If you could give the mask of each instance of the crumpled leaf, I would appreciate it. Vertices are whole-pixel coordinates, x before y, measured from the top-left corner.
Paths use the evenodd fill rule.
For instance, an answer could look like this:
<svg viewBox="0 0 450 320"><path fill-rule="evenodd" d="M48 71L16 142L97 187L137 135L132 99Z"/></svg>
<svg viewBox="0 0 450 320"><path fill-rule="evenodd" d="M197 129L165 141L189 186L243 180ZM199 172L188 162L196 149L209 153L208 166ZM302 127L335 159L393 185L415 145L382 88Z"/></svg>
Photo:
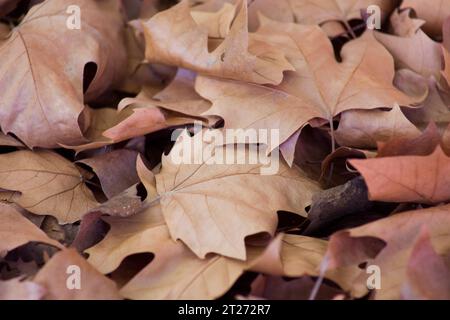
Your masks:
<svg viewBox="0 0 450 320"><path fill-rule="evenodd" d="M205 77L197 77L196 89L203 97L211 101L214 105L205 115L218 115L225 119L225 128L262 129L279 129L280 143L285 141L308 122L314 118L322 118L331 122L333 117L344 111L352 109L371 109L383 107L392 107L396 103L402 106L408 106L419 102L425 98L426 89L417 96L413 97L405 95L393 86L394 71L392 58L383 46L375 40L372 33L368 31L361 37L345 45L341 54L343 62L337 63L330 41L318 26L305 26L294 24L284 24L266 20L258 32L269 42L276 44L284 49L289 60L296 68L295 72L286 73L285 78L279 86L274 87L260 86ZM287 155L283 154L292 164L293 150ZM270 151L278 145L273 144L268 146ZM320 59L315 55L320 51ZM332 76L335 81L328 81Z"/></svg>
<svg viewBox="0 0 450 320"><path fill-rule="evenodd" d="M31 212L41 215L52 215L56 217L60 223L71 223L81 219L82 215L98 204L93 195L86 185L84 176L74 164L54 152L42 150L33 152L24 150L6 154L0 155L0 188L20 192L21 196L16 200L19 205Z"/></svg>
<svg viewBox="0 0 450 320"><path fill-rule="evenodd" d="M288 62L280 49L253 38L247 32L247 4L245 0L240 2L238 11L230 30L220 45L211 52L208 51L208 34L209 28L196 23L191 15L188 1L184 0L179 4L166 11L159 13L143 24L146 43L146 57L148 61L172 65L193 70L202 74L259 83L277 84L281 82L284 70L292 70L292 66ZM221 20L224 15L228 22L229 12L224 11Z"/></svg>
<svg viewBox="0 0 450 320"><path fill-rule="evenodd" d="M390 157L361 160L351 160L350 164L356 168L363 176L368 187L369 197L372 200L390 202L414 202L431 204L435 204L450 200L450 183L448 170L450 170L450 158L445 154L439 145L432 154L427 156L408 156Z"/></svg>
<svg viewBox="0 0 450 320"><path fill-rule="evenodd" d="M62 1L46 1L33 7L0 48L0 59L3 63L0 67L0 87L3 94L0 104L0 124L4 133L12 132L22 140L27 146L53 148L61 144L71 144L83 142L83 137L78 122L79 117L84 108L84 101L98 96L111 86L122 74L122 66L126 64L122 35L123 30L123 18L120 12L120 2L116 0L98 1L76 0L64 0ZM66 25L69 16L66 12L69 5L77 5L82 8L81 30L71 30ZM95 63L98 71L84 96L83 92L83 72L87 63Z"/></svg>

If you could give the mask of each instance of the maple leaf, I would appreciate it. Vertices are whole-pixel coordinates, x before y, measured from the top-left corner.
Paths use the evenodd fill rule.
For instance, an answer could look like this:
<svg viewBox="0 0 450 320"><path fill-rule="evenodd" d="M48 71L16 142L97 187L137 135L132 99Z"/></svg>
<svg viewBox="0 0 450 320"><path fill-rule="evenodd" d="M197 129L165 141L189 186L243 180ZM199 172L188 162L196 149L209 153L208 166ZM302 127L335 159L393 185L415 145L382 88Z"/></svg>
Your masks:
<svg viewBox="0 0 450 320"><path fill-rule="evenodd" d="M73 1L65 0L63 1L47 1L33 7L18 27L14 29L9 37L0 48L0 58L3 62L0 69L0 88L5 94L0 102L0 122L3 132L12 132L22 140L28 147L57 147L59 143L69 144L82 141L82 135L78 123L78 118L84 107L83 82L84 67L89 63L95 63L99 71L86 92L86 98L96 97L107 89L113 81L118 79L121 73L120 68L125 55L121 47L122 39L121 34L122 18L117 1L93 1L79 0ZM79 5L85 13L82 21L83 31L66 28L66 10L69 5ZM79 54L72 54L76 49Z"/></svg>
<svg viewBox="0 0 450 320"><path fill-rule="evenodd" d="M450 199L449 188L449 184L447 171L450 167L450 158L445 154L439 145L432 154L427 156L410 156L390 157L362 160L351 160L350 163L361 173L365 180L369 190L369 196L371 200L391 202L407 202L432 203L439 203Z"/></svg>
<svg viewBox="0 0 450 320"><path fill-rule="evenodd" d="M7 154L0 155L0 188L21 192L20 197L16 200L19 205L28 210L34 213L44 215L49 214L53 215L62 223L70 223L81 219L82 215L98 204L92 193L84 183L85 179L76 166L61 156L53 152L41 150L36 152L28 151L19 151Z"/></svg>
<svg viewBox="0 0 450 320"><path fill-rule="evenodd" d="M282 83L276 87L260 86L205 77L197 77L196 90L203 96L214 104L205 115L219 115L224 119L226 128L278 129L280 133L280 143L284 142L313 118L322 118L331 122L334 116L344 111L352 109L371 109L397 105L406 106L419 102L425 98L426 90L417 97L410 97L396 89L392 83L394 75L393 59L383 46L375 40L371 32L366 32L362 37L345 45L341 54L343 59L342 63L337 62L330 42L321 29L316 26L304 26L293 24L281 24L265 19L259 32L267 41L275 43L286 50L288 59L295 67L297 71L287 73ZM284 154L290 164L293 159L293 149ZM278 145L269 145L269 151ZM332 76L336 81L328 81Z"/></svg>
<svg viewBox="0 0 450 320"><path fill-rule="evenodd" d="M252 164L210 164L212 157L229 154L235 145L223 146L203 142L201 133L191 137L184 131L169 155L163 156L161 172L156 175L156 186L165 219L173 238L182 240L200 257L204 257L207 253L212 252L239 259L245 259L245 247L243 239L247 236L263 232L274 234L277 219L274 213L278 210L285 210L302 214L312 195L318 189L315 183L299 171L290 169L280 160L278 170L271 175L261 175L262 163ZM191 143L189 147L201 145L202 152L212 149L212 153L196 164L177 163L175 160L179 152L190 152L184 147L185 142ZM258 149L238 146L234 159L257 158ZM144 180L144 185L150 184Z"/></svg>
<svg viewBox="0 0 450 320"><path fill-rule="evenodd" d="M281 50L268 44L252 38L247 32L247 8L246 1L241 1L238 12L228 33L221 44L211 52L208 51L208 28L196 23L191 15L188 1L182 1L181 3L164 12L159 13L143 24L146 43L146 58L151 62L163 63L193 70L202 74L210 75L258 83L264 83L277 84L281 82L284 70L292 70L292 67L285 58ZM229 21L229 11L222 11L226 17L225 21ZM220 23L224 22L221 14ZM165 41L165 39L172 39L172 41Z"/></svg>

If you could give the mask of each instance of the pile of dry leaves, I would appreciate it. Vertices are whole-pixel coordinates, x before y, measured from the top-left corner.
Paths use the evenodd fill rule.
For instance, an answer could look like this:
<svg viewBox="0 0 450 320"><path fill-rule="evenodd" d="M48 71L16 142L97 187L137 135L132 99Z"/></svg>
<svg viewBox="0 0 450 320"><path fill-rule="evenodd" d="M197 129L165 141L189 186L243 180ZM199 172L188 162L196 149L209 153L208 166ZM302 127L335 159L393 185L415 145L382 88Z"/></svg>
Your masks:
<svg viewBox="0 0 450 320"><path fill-rule="evenodd" d="M450 186L450 0L439 0L440 6L427 0L203 0L199 1L117 0L0 0L0 223L0 299L207 299L228 298L251 299L450 299ZM177 162L173 156L187 145L195 145L196 152L231 153L240 161L226 165L207 160ZM204 135L239 132L276 133L277 139L266 139L263 134L232 137L233 143L203 140ZM276 173L260 174L266 164L247 159L262 154L279 159ZM378 30L366 27L375 19L381 23Z"/></svg>

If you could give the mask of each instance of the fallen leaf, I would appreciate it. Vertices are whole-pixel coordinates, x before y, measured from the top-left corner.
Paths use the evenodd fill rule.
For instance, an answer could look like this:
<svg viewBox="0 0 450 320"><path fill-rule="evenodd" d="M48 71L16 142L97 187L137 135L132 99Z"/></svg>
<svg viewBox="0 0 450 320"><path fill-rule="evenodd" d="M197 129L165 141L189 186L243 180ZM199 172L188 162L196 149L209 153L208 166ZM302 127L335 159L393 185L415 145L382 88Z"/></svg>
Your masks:
<svg viewBox="0 0 450 320"><path fill-rule="evenodd" d="M22 194L17 200L17 204L31 212L41 215L45 215L49 214L55 216L60 223L71 223L81 219L81 216L97 205L97 203L92 193L85 184L85 179L76 166L61 156L53 152L41 150L42 151L21 151L0 155L0 188L14 191L18 191Z"/></svg>
<svg viewBox="0 0 450 320"><path fill-rule="evenodd" d="M19 212L9 205L0 203L0 253L1 256L14 249L30 242L39 242L51 245L58 248L62 247L58 242L49 238L45 233L24 217Z"/></svg>
<svg viewBox="0 0 450 320"><path fill-rule="evenodd" d="M450 267L446 265L445 260L436 253L430 240L430 236L425 226L418 237L413 248L408 262L406 274L406 280L402 290L402 295L403 299L416 300L450 300Z"/></svg>
<svg viewBox="0 0 450 320"><path fill-rule="evenodd" d="M204 77L197 77L196 89L202 96L212 102L214 106L204 115L217 115L225 119L225 128L258 129L274 129L279 130L280 145L313 118L322 118L331 122L333 117L344 111L352 109L373 109L383 107L390 107L397 103L402 106L408 106L421 101L425 97L423 92L416 98L407 96L393 86L393 64L392 57L374 38L372 32L367 32L361 37L347 44L342 51L343 63L337 63L330 41L318 26L303 26L295 24L283 24L265 20L259 31L270 42L284 48L288 59L295 67L297 71L287 73L282 83L275 87L261 86ZM269 150L274 149L279 144L271 143ZM328 81L332 74L336 81ZM283 155L288 159L292 159L293 155Z"/></svg>
<svg viewBox="0 0 450 320"><path fill-rule="evenodd" d="M281 50L260 41L252 39L247 30L247 4L245 0L240 2L236 16L229 32L218 47L213 52L208 52L208 33L209 29L195 22L191 15L188 1L183 1L179 4L166 11L159 13L143 24L146 41L146 58L151 62L163 63L193 70L202 74L242 80L257 83L264 83L277 84L281 82L284 70L292 70L292 66L287 62ZM220 19L225 15L225 19L229 19L229 14L225 9ZM169 38L174 41L164 41Z"/></svg>
<svg viewBox="0 0 450 320"><path fill-rule="evenodd" d="M39 300L43 297L45 293L45 289L41 286L33 282L29 281L23 281L18 278L5 281L0 281L0 300Z"/></svg>
<svg viewBox="0 0 450 320"><path fill-rule="evenodd" d="M98 96L106 90L113 82L118 80L122 73L121 68L125 61L125 55L122 44L123 18L120 12L120 3L115 0L102 1L70 0L46 1L33 7L0 48L0 58L3 62L0 69L0 88L7 93L0 102L0 123L4 133L12 132L28 146L53 148L61 144L72 144L82 142L83 136L77 121L84 107L84 101ZM69 29L66 25L69 15L65 12L70 5L76 5L83 8L81 26L83 31ZM98 71L84 96L83 92L83 72L87 63L95 63Z"/></svg>
<svg viewBox="0 0 450 320"><path fill-rule="evenodd" d="M112 198L133 185L139 182L135 166L138 153L134 151L125 149L120 149L94 157L77 161L77 163L82 163L87 165L93 169L99 179L105 194L108 198Z"/></svg>
<svg viewBox="0 0 450 320"><path fill-rule="evenodd" d="M362 148L367 149L376 148L378 142L385 142L391 139L400 138L414 138L421 134L420 130L410 122L402 112L399 106L397 105L389 111L375 110L352 110L344 112L341 115L339 126L335 133L336 140L339 145L357 148Z"/></svg>
<svg viewBox="0 0 450 320"><path fill-rule="evenodd" d="M53 256L37 274L33 281L47 289L44 300L116 300L121 299L114 282L104 276L96 270L82 257L74 249L64 249ZM70 285L76 285L76 279L69 277L72 275L73 277L80 276L79 283L81 288L75 290L70 288Z"/></svg>
<svg viewBox="0 0 450 320"><path fill-rule="evenodd" d="M202 141L202 134L197 134L191 138L184 132L180 137L169 155L163 156L161 172L156 177L156 186L165 219L173 239L180 239L200 257L204 257L208 253L213 252L237 259L246 259L244 238L249 235L265 232L274 234L277 219L275 213L278 209L302 214L312 195L318 188L316 184L299 171L288 168L282 161L272 160L271 166L277 161L279 166L275 171L264 174L264 163L250 164L225 164L223 156L235 151L233 145L223 147ZM180 152L204 152L205 156L200 162L176 163ZM248 156L253 159L258 159L258 149L238 146L234 159L244 159ZM196 146L201 146L201 149L190 149ZM215 162L211 163L212 159L221 159ZM149 184L143 180L144 185Z"/></svg>
<svg viewBox="0 0 450 320"><path fill-rule="evenodd" d="M439 145L432 154L427 156L408 156L390 157L361 160L351 160L350 164L356 168L362 175L368 187L369 193L369 198L376 201L395 202L414 202L431 204L435 204L446 201L450 199L450 183L447 171L450 170L450 158L445 154Z"/></svg>
<svg viewBox="0 0 450 320"><path fill-rule="evenodd" d="M426 22L423 27L424 31L428 33L433 36L437 36L441 35L442 30L442 26L446 17L450 15L450 0L439 0L439 2L432 6L430 6L428 1L424 0L406 0L402 2L401 8L413 8L419 18L425 20Z"/></svg>

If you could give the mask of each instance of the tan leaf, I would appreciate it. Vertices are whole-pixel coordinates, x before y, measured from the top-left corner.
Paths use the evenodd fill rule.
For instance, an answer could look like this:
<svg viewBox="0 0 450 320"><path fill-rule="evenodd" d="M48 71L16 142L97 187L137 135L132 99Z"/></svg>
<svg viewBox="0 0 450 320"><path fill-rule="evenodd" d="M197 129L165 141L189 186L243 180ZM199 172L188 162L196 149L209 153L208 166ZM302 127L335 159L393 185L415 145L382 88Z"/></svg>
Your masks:
<svg viewBox="0 0 450 320"><path fill-rule="evenodd" d="M258 34L271 43L283 48L289 61L295 66L296 72L287 72L282 83L276 87L260 86L204 77L197 77L196 89L202 96L213 102L213 107L204 115L218 115L225 119L225 128L279 129L280 143L284 142L313 118L321 118L331 121L334 116L344 111L352 109L371 109L392 106L396 103L405 106L417 103L425 98L426 90L417 97L408 97L393 86L394 70L392 58L385 48L375 40L371 32L366 32L362 37L348 43L342 50L343 63L337 63L330 41L319 27L293 24L283 24L265 20ZM269 145L269 151L278 146ZM292 155L288 155L286 159L293 159Z"/></svg>
<svg viewBox="0 0 450 320"><path fill-rule="evenodd" d="M414 138L421 134L420 130L411 123L405 116L397 105L389 111L375 110L352 110L342 113L338 128L335 133L336 141L341 145L357 148L376 148L379 141L387 141L396 138Z"/></svg>
<svg viewBox="0 0 450 320"><path fill-rule="evenodd" d="M87 187L84 182L84 178L76 166L61 156L50 151L18 151L16 152L0 155L0 188L21 192L21 196L17 199L17 204L31 212L42 215L52 215L56 217L60 223L70 223L81 219L81 216L97 205L97 203L92 193Z"/></svg>
<svg viewBox="0 0 450 320"><path fill-rule="evenodd" d="M82 257L73 249L64 249L53 256L38 273L33 280L47 289L44 299L49 300L114 300L121 299L114 282L104 276L96 270ZM80 289L71 289L68 285L69 276L75 276L80 275Z"/></svg>
<svg viewBox="0 0 450 320"><path fill-rule="evenodd" d="M253 17L259 12L265 16L274 20L282 22L295 22L303 24L321 25L330 37L334 37L346 31L345 25L351 20L358 19L362 19L361 14L362 12L366 13L367 9L370 5L376 5L380 7L382 22L387 18L395 6L394 1L375 0L316 0L312 1L308 0L284 0L276 1L276 5L271 0L254 0L249 7L250 16ZM250 22L250 28L254 29L258 21L254 18Z"/></svg>
<svg viewBox="0 0 450 320"><path fill-rule="evenodd" d="M146 41L146 58L151 62L163 63L193 70L202 74L210 75L258 83L264 83L277 84L281 82L284 70L292 70L292 66L287 62L281 50L275 47L254 39L247 32L247 4L245 0L240 2L238 11L228 34L220 45L211 52L208 51L208 35L209 27L205 27L201 24L197 24L191 15L188 1L184 1L168 10L158 14L143 24ZM225 15L225 22L230 17L226 9L220 19Z"/></svg>
<svg viewBox="0 0 450 320"><path fill-rule="evenodd" d="M426 22L423 27L424 31L433 36L437 36L441 35L442 31L442 27L445 19L450 15L450 0L439 0L431 6L430 2L426 0L406 0L402 2L401 8L413 8L419 18L425 20Z"/></svg>
<svg viewBox="0 0 450 320"><path fill-rule="evenodd" d="M246 164L240 164L235 160L235 164L226 164L224 156L229 157L235 146L231 145L223 147L202 141L203 134L197 134L191 138L184 131L169 155L163 156L161 172L156 177L156 184L163 213L173 239L180 239L200 257L204 257L208 253L213 252L237 259L246 259L244 238L249 235L265 232L273 234L277 224L276 210L284 210L304 214L304 209L308 204L313 193L318 190L316 183L306 177L301 171L290 169L280 160L279 167L271 168L270 172L264 174L264 165L261 160L256 164L246 160ZM258 149L238 145L234 159L258 159ZM197 162L193 159L180 163L176 157L187 152L204 153L204 158ZM273 158L270 165L274 165L278 162Z"/></svg>
<svg viewBox="0 0 450 320"><path fill-rule="evenodd" d="M4 133L12 132L17 136L29 147L57 147L59 143L70 144L83 142L82 133L78 124L78 118L84 107L83 82L84 67L89 63L95 63L99 71L86 92L86 99L94 98L105 91L115 81L119 80L122 66L126 64L122 35L123 18L120 12L120 2L116 0L100 1L76 0L63 0L61 1L46 1L33 7L0 48L0 59L3 63L0 68L0 89L5 93L0 101L0 123ZM69 5L78 5L83 13L81 20L81 30L71 30L65 25L69 17L66 12Z"/></svg>
<svg viewBox="0 0 450 320"><path fill-rule="evenodd" d="M362 160L351 160L350 163L361 173L365 180L369 191L369 197L371 200L391 202L415 202L432 204L450 200L450 182L449 177L450 163L450 159L442 150L439 145L432 154L427 156L410 156L390 157Z"/></svg>
<svg viewBox="0 0 450 320"><path fill-rule="evenodd" d="M40 300L45 294L45 288L33 282L29 281L22 281L18 278L17 278L6 281L0 281L0 300Z"/></svg>
<svg viewBox="0 0 450 320"><path fill-rule="evenodd" d="M21 215L19 212L9 205L0 203L0 256L2 256L9 251L28 243L29 242L39 242L51 245L59 248L63 247L56 241L51 239L41 230L30 221Z"/></svg>
<svg viewBox="0 0 450 320"><path fill-rule="evenodd" d="M407 68L421 75L426 78L433 76L438 80L440 79L442 63L442 50L440 44L429 38L422 30L418 30L413 36L405 37L395 36L379 32L374 33L376 39L382 43L387 48L394 58L397 69Z"/></svg>
<svg viewBox="0 0 450 320"><path fill-rule="evenodd" d="M380 267L381 273L381 288L375 291L375 299L401 299L401 290L407 279L408 266L410 259L414 259L413 252L419 234L422 228L426 228L429 233L429 237L434 250L439 256L444 256L450 254L449 237L450 224L449 205L420 210L411 211L397 214L351 230L350 231L352 237L362 237L367 236L376 237L386 242L387 246L373 259L367 261L367 265L376 265ZM360 275L355 282L355 287L365 287L368 275L365 270L362 270ZM421 269L420 279L426 279L433 269Z"/></svg>
<svg viewBox="0 0 450 320"><path fill-rule="evenodd" d="M418 92L416 87L420 87L419 92L423 90L421 86L428 86L428 95L424 101L419 104L417 108L404 108L402 111L409 120L420 129L423 130L428 126L430 122L434 122L438 127L441 133L443 132L450 122L450 93L442 90L436 80L433 78L426 79L410 70L402 69L396 73L395 84L402 90L406 92Z"/></svg>
<svg viewBox="0 0 450 320"><path fill-rule="evenodd" d="M401 37L410 37L414 36L419 29L425 24L425 21L421 19L415 19L411 17L411 9L407 9L403 10L395 10L392 14L390 18L390 24L391 22L390 29L391 33Z"/></svg>

